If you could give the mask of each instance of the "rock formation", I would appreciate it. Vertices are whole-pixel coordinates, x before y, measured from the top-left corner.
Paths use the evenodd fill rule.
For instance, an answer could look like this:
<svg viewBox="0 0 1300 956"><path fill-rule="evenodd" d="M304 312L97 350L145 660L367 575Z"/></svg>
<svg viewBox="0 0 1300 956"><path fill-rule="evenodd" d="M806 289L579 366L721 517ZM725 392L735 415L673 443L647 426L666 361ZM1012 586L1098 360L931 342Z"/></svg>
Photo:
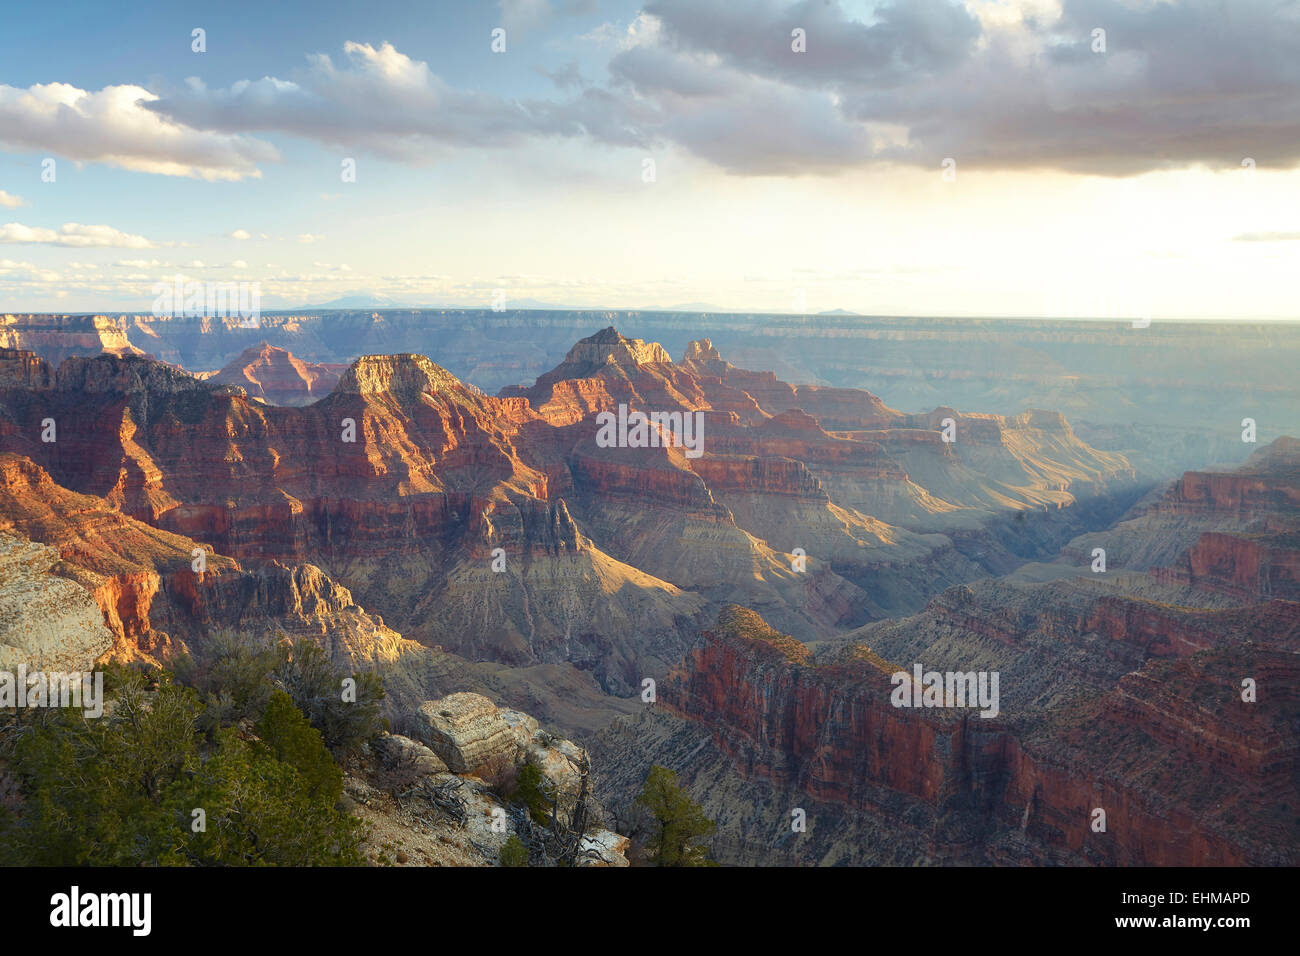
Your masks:
<svg viewBox="0 0 1300 956"><path fill-rule="evenodd" d="M677 765L719 822L718 855L731 862L1291 863L1295 743L1293 659L1297 649L1296 442L1279 438L1237 472L1199 471L1150 494L1122 453L1092 447L1059 412L1028 409L898 411L870 391L733 366L710 339L691 340L676 364L663 346L604 329L567 347L531 384L488 395L448 370L485 346L473 324L445 366L411 350L416 327L404 316L349 316L331 328L363 349L322 396L310 365L278 350L329 359L321 323L272 320L261 333L214 322L208 340L181 334L188 321L127 323L169 365L133 354L86 354L97 319L5 320L11 343L46 329L42 350L68 352L56 369L25 350L0 349L0 532L55 549L3 566L59 599L80 620L117 659L165 662L232 632L251 642L312 639L341 667L379 671L405 738L382 743L380 757L460 779L480 811L493 809L488 786L463 782L497 759L534 762L554 789L571 788L582 747L542 734L535 717L585 740L621 713L631 718L600 734L595 773L612 801L630 801L651 762ZM890 673L913 664L1001 673L1002 709L996 718L892 707ZM620 448L598 439L598 415L629 409L702 421L700 456L665 441ZM253 346L225 383L202 380L175 366L210 369ZM790 842L786 814L797 805L816 811L810 839ZM1105 835L1089 830L1086 816L1100 804L1113 822ZM661 682L660 704L644 705L637 695L648 677ZM1254 710L1239 697L1246 676L1261 688ZM887 364L897 357L885 335L872 337ZM1106 573L1088 568L1095 547L1107 551ZM1214 768L1211 783L1183 772L1192 765ZM792 352L771 364L786 371L802 360ZM619 855L617 838L594 841Z"/></svg>
<svg viewBox="0 0 1300 956"><path fill-rule="evenodd" d="M510 806L502 779L509 779L527 762L541 770L541 793L553 796L557 809L571 808L584 799L586 827L577 837L575 865L626 867L629 839L600 825L602 810L579 784L588 759L584 750L567 739L542 731L538 721L524 712L499 708L483 695L461 692L421 704L415 716L415 732L425 743L397 734L383 734L374 744L375 760L344 781L354 809L371 828L370 842L375 862L392 862L391 852L400 865L497 865L503 845L513 836L521 837L526 845L543 839L521 808ZM427 813L412 812L412 807L436 793Z"/></svg>
<svg viewBox="0 0 1300 956"><path fill-rule="evenodd" d="M285 350L262 342L254 348L247 349L207 380L215 384L227 384L242 387L250 397L259 398L273 405L299 406L309 404L327 395L337 383L342 372L348 367L344 364L304 362Z"/></svg>
<svg viewBox="0 0 1300 956"><path fill-rule="evenodd" d="M700 623L727 602L741 601L802 638L917 609L942 587L1010 566L1055 542L1009 524L1010 515L1052 507L1069 515L1051 526L1061 540L1095 516L1088 502L1132 479L1123 458L1090 450L1057 415L904 417L867 392L787 385L771 374L739 371L703 342L679 365L661 347L623 337L611 327L573 346L566 360L528 389L488 397L421 355L363 356L345 370L329 394L304 408L268 407L234 384L217 385L138 357L70 358L52 373L16 351L0 356L9 385L0 388L0 447L34 461L69 490L97 496L124 514L242 561L315 565L409 638L465 656L515 666L569 662L590 673L607 692L629 695L646 676L661 676L696 642ZM601 448L595 440L594 415L624 404L636 410L705 415L704 457L687 458L681 448ZM938 441L942 418L960 418L957 444ZM58 426L57 442L40 438L49 421ZM816 415L851 431L829 432Z"/></svg>
<svg viewBox="0 0 1300 956"><path fill-rule="evenodd" d="M88 591L73 581L50 572L61 561L57 550L8 534L0 534L0 670L14 672L21 664L32 670L83 672L91 670L96 660L112 646L112 636L101 619L97 605Z"/></svg>
<svg viewBox="0 0 1300 956"><path fill-rule="evenodd" d="M1085 544L1111 541L1122 559L1158 553L1134 542L1194 542L1167 567L1095 571L1073 541L1055 564L1023 567L1015 576L949 588L915 616L874 623L820 645L815 656L748 610L731 608L664 685L660 708L602 733L594 749L603 767L600 789L613 800L652 762L669 763L684 772L709 810L733 819L714 848L732 862L782 859L786 862L1045 863L1125 865L1295 865L1297 784L1300 653L1300 607L1294 597L1296 497L1295 441L1280 439L1238 470L1206 480L1191 474L1108 531L1088 535ZM926 670L999 673L1001 708L992 720L955 708L915 709L894 707L891 676L922 662ZM740 788L715 784L731 772L760 787L762 805L815 807L821 826L794 844L781 838L778 818L735 815ZM1091 827L1096 809L1106 810L1106 831Z"/></svg>

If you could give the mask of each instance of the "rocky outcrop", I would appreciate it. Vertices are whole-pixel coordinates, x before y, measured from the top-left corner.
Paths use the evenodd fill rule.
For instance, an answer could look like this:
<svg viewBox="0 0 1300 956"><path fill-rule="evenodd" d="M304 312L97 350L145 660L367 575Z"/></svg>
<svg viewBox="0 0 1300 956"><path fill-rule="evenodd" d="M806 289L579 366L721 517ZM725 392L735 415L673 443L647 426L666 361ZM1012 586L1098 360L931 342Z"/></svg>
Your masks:
<svg viewBox="0 0 1300 956"><path fill-rule="evenodd" d="M91 356L103 353L118 355L146 354L130 341L126 317L98 315L19 315L7 314L0 316L0 347L25 350L38 355L53 366L72 356Z"/></svg>
<svg viewBox="0 0 1300 956"><path fill-rule="evenodd" d="M1061 559L1086 565L1094 548L1105 550L1109 568L1149 571L1164 584L1178 584L1244 601L1296 598L1296 569L1300 560L1300 441L1284 436L1256 451L1243 467L1219 472L1189 472L1167 487L1155 489L1127 518L1106 531L1088 533L1071 541Z"/></svg>
<svg viewBox="0 0 1300 956"><path fill-rule="evenodd" d="M781 381L773 372L744 370L726 362L708 338L689 343L684 354L682 365L700 375L708 384L745 393L769 417L796 410L813 417L829 430L854 430L886 427L901 420L903 416L871 393L855 389L830 388L814 385L794 385Z"/></svg>
<svg viewBox="0 0 1300 956"><path fill-rule="evenodd" d="M374 746L389 762L397 764L410 764L416 773L424 775L450 772L448 766L433 750L417 741L401 735L385 733L376 739Z"/></svg>
<svg viewBox="0 0 1300 956"><path fill-rule="evenodd" d="M83 586L51 572L61 561L57 549L28 541L10 534L0 534L0 670L12 672L21 664L31 670L78 672L91 670L96 660L113 646L112 635L104 625L94 600Z"/></svg>
<svg viewBox="0 0 1300 956"><path fill-rule="evenodd" d="M371 742L371 757L352 767L344 782L347 806L367 825L364 850L374 865L411 865L500 866L504 846L514 838L528 849L528 865L554 865L556 846L574 847L573 866L628 867L629 839L600 825L602 810L579 781L587 769L586 753L569 741L540 731L537 719L517 711L501 710L479 695L458 693L420 708L436 708L429 716L419 716L416 721L452 759L452 768L424 744L402 735L384 733ZM571 829L575 817L585 821L582 833L569 829L569 837L557 842L552 827L541 828L513 798L506 783L525 760L542 769L542 786L561 813L560 825ZM547 755L568 768L557 774ZM430 716L440 723L435 731ZM576 813L580 801L585 811Z"/></svg>
<svg viewBox="0 0 1300 956"><path fill-rule="evenodd" d="M1220 472L1189 471L1173 486L1166 499L1167 510L1177 514L1209 513L1247 518L1266 513L1300 514L1300 440L1284 435L1255 452L1245 465L1232 471Z"/></svg>
<svg viewBox="0 0 1300 956"><path fill-rule="evenodd" d="M519 745L514 732L491 701L477 694L457 693L437 701L428 701L416 713L416 733L447 765L454 773L470 773L501 754L513 756Z"/></svg>
<svg viewBox="0 0 1300 956"><path fill-rule="evenodd" d="M543 732L536 719L522 712L498 707L490 699L478 694L462 692L422 704L415 714L415 733L454 773L471 774L505 759L511 766L529 762L539 769L547 787L566 794L576 794L582 765L587 761L586 753L570 740Z"/></svg>
<svg viewBox="0 0 1300 956"><path fill-rule="evenodd" d="M1218 592L1246 602L1277 598L1293 602L1300 601L1300 535L1293 533L1272 535L1242 536L1208 531L1201 535L1197 542L1174 567L1156 569L1152 572L1159 580Z"/></svg>
<svg viewBox="0 0 1300 956"><path fill-rule="evenodd" d="M50 387L54 374L48 363L30 351L8 348L0 348L0 387L8 388L13 387L33 389Z"/></svg>
<svg viewBox="0 0 1300 956"><path fill-rule="evenodd" d="M286 350L262 343L243 352L206 380L216 384L227 384L242 387L250 397L259 398L270 404L296 406L309 404L327 395L336 385L347 365L334 363L311 363L302 361Z"/></svg>

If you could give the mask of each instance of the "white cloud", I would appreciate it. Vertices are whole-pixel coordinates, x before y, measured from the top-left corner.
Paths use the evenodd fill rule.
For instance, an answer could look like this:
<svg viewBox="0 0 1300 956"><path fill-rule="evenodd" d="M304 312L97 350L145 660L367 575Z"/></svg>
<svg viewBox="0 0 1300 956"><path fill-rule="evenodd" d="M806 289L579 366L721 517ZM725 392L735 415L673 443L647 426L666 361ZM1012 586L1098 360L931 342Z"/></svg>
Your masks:
<svg viewBox="0 0 1300 956"><path fill-rule="evenodd" d="M322 235L306 233L297 236L297 241L302 244L310 244L325 237Z"/></svg>
<svg viewBox="0 0 1300 956"><path fill-rule="evenodd" d="M435 74L425 62L412 59L388 43L373 45L349 41L343 46L347 61L337 67L325 53L308 57L310 66L287 81L268 76L256 81L240 80L226 89L209 89L196 80L145 105L148 110L197 128L227 132L273 130L309 138L334 147L362 147L402 161L424 164L437 156L439 146L504 148L542 137L591 138L607 142L644 144L644 138L631 128L639 112L635 103L606 91L587 90L567 103L541 99L516 99L454 86Z"/></svg>
<svg viewBox="0 0 1300 956"><path fill-rule="evenodd" d="M3 190L0 190L0 207L13 208L26 205L25 201L21 197L10 194Z"/></svg>
<svg viewBox="0 0 1300 956"><path fill-rule="evenodd" d="M251 239L251 234L243 229L237 229L229 234L230 238L241 241Z"/></svg>
<svg viewBox="0 0 1300 956"><path fill-rule="evenodd" d="M0 84L0 142L12 149L42 151L80 161L103 163L131 170L164 175L229 181L260 177L257 163L279 160L278 152L270 144L242 135L199 130L170 119L144 106L159 98L148 90L134 85L109 86L93 93L62 82L21 88Z"/></svg>
<svg viewBox="0 0 1300 956"><path fill-rule="evenodd" d="M47 244L80 248L97 247L115 247L141 249L152 248L157 244L142 236L124 233L107 225L86 225L75 223L64 224L59 230L37 227L30 227L17 223L8 223L0 227L0 243L19 244Z"/></svg>
<svg viewBox="0 0 1300 956"><path fill-rule="evenodd" d="M61 281L62 277L59 273L52 270L44 269L27 262L19 262L8 259L0 259L0 280L10 283L49 283Z"/></svg>

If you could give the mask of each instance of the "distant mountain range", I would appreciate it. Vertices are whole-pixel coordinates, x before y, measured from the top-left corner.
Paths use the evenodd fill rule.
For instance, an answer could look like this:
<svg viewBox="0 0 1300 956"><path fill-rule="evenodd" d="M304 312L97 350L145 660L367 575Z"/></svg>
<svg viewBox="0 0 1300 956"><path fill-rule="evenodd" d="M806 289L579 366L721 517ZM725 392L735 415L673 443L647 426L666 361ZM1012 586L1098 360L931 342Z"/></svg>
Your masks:
<svg viewBox="0 0 1300 956"><path fill-rule="evenodd" d="M357 291L322 303L297 306L272 311L310 311L332 309L344 310L431 309L449 308L456 309L476 309L485 307L485 302L439 302L399 300L384 294L365 291ZM506 299L505 310L529 309L544 310L570 310L574 307L528 298Z"/></svg>
<svg viewBox="0 0 1300 956"><path fill-rule="evenodd" d="M484 302L420 302L396 299L385 294L361 290L321 303L275 308L270 311L300 311L334 309L345 310L374 309L437 309L441 308L472 309L485 308ZM610 311L591 307L585 308L530 298L507 298L504 305L507 310ZM705 302L690 302L666 306L650 306L638 311L659 312L691 312L731 314L744 311ZM818 312L817 315L836 316L855 316L861 313L837 308ZM782 311L773 314L787 314Z"/></svg>

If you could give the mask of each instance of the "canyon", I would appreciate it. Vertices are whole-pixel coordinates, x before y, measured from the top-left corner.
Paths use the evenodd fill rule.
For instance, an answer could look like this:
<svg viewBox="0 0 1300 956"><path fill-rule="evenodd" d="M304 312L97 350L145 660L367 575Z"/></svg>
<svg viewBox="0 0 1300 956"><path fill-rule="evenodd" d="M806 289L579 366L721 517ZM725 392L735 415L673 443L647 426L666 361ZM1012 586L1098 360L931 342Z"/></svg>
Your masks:
<svg viewBox="0 0 1300 956"><path fill-rule="evenodd" d="M268 316L256 331L208 320L5 316L0 362L0 601L7 633L36 633L35 591L68 604L83 653L163 665L231 633L254 643L301 637L320 643L339 667L377 670L389 691L388 714L405 734L423 701L469 691L533 715L591 748L597 794L619 821L652 763L673 767L719 825L713 853L724 863L1294 864L1297 793L1296 651L1300 651L1300 442L1275 435L1294 395L1260 384L1228 418L1259 414L1261 443L1184 438L1186 417L1102 415L1103 369L1122 344L1094 328L1021 329L1043 351L1091 341L1083 400L1036 407L1019 396L1054 396L1067 369L1049 365L998 390L967 382L927 409L915 382L901 390L911 411L826 370L846 343L784 327L800 349L765 342L756 317L714 319L720 335L682 341L677 362L664 345L600 327L553 357L550 342L600 315L514 315L531 334L477 364L512 327L502 316L467 315L458 339L427 313ZM927 668L1000 672L1003 705L997 718L889 706L890 673ZM702 456L679 447L601 447L597 422L617 409L702 416ZM863 322L843 337L880 347L875 362L901 361L889 323ZM958 353L1003 332L994 322L954 330ZM1196 333L1169 346L1171 368L1201 345ZM732 363L777 351L780 374ZM680 315L624 317L682 332ZM1205 453L1197 468L1165 481L1171 463ZM993 408L958 411L955 400L976 394ZM789 831L791 809L807 810L808 833ZM1240 700L1241 679L1256 681L1258 701ZM1088 828L1093 809L1107 810L1105 833ZM1089 569L1096 548L1106 551L1106 572ZM1093 416L1082 429L1058 407ZM1244 332L1241 349L1269 351ZM1151 451L1156 433L1178 449Z"/></svg>
<svg viewBox="0 0 1300 956"><path fill-rule="evenodd" d="M747 608L731 607L664 685L660 703L603 731L595 751L605 769L599 785L613 797L650 763L675 761L692 792L726 826L719 852L730 862L927 864L1296 865L1300 849L1300 612L1289 571L1300 552L1300 442L1285 437L1258 451L1244 468L1212 477L1192 472L1131 518L1087 540L1169 539L1169 516L1180 515L1183 547L1170 566L1094 573L1085 560L1069 576L990 579L946 590L917 615L873 624L810 647L781 634ZM1001 712L992 720L959 709L903 710L891 705L891 675L916 663L939 670L1000 672ZM810 822L806 836L789 833L791 808L803 808ZM1273 555L1261 568L1255 529L1264 528ZM1106 812L1104 832L1092 827L1098 809ZM723 784L738 777L759 794ZM1071 542L1061 561L1080 550Z"/></svg>
<svg viewBox="0 0 1300 956"><path fill-rule="evenodd" d="M575 341L611 325L680 356L705 330L715 345L740 367L770 370L785 381L869 391L891 406L915 413L942 405L1012 416L1032 407L1060 411L1095 449L1122 452L1146 478L1169 481L1190 468L1241 463L1240 420L1256 418L1263 443L1285 434L1300 417L1300 386L1288 372L1300 343L1300 329L1289 323L1154 321L1144 329L1129 322L1060 317L1032 320L625 310L518 310L507 303L503 309L323 309L263 313L256 328L241 328L238 319L132 314L109 315L9 314L0 316L0 346L32 350L56 367L65 357L101 354L146 354L193 371L219 369L264 341L309 363L348 364L359 354L416 353L433 356L454 375L491 393L536 379L560 364Z"/></svg>

